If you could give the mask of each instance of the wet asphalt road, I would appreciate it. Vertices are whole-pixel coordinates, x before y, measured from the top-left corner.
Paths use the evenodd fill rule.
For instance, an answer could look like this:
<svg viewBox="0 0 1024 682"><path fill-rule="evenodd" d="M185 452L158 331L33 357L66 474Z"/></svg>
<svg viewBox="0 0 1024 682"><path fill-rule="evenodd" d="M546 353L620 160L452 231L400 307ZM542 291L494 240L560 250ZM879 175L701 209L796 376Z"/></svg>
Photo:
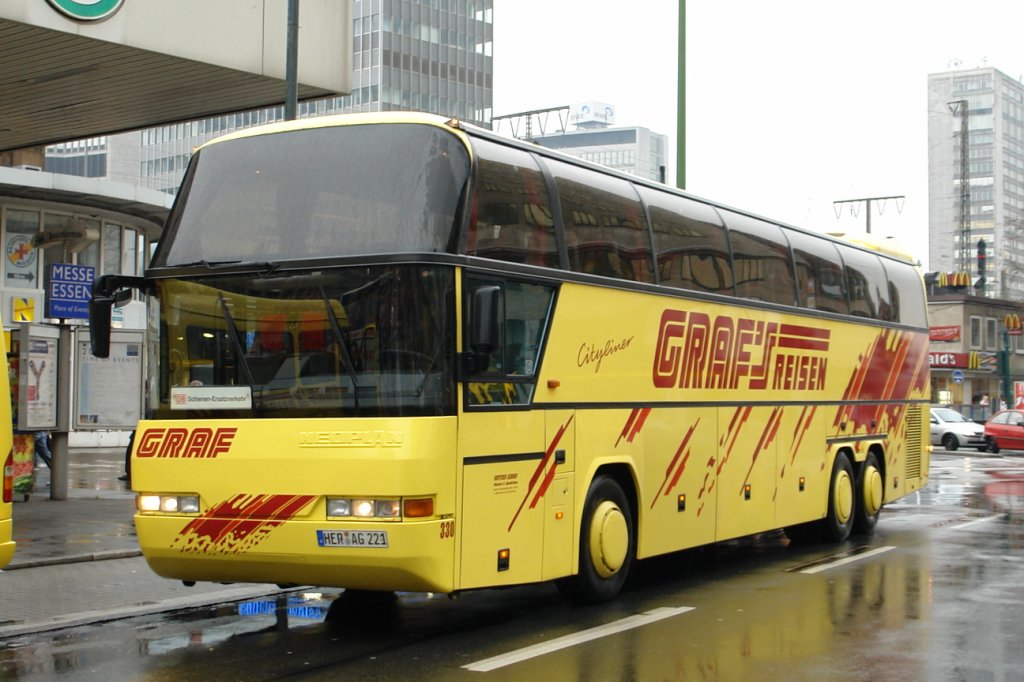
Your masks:
<svg viewBox="0 0 1024 682"><path fill-rule="evenodd" d="M564 602L552 585L468 593L458 598L403 593L394 601L347 603L336 590L309 591L73 628L0 642L0 679L193 680L335 679L600 680L1019 680L1024 672L1024 455L980 456L936 453L932 458L931 483L924 490L885 508L876 533L838 545L794 546L781 534L769 534L641 563L627 590L614 603L581 609Z"/></svg>

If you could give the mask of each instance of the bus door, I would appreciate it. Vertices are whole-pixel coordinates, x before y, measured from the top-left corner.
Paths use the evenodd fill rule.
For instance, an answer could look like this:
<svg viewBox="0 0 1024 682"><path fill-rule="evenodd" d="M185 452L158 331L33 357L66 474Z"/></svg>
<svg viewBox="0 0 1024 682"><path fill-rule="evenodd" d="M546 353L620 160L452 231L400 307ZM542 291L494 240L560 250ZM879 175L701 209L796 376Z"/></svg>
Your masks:
<svg viewBox="0 0 1024 682"><path fill-rule="evenodd" d="M468 302L465 311L468 323L473 315L488 319L487 352L480 351L477 331L470 331L470 323L464 326L465 357L480 358L485 366L466 367L467 379L462 385L462 406L459 423L459 446L462 487L460 588L533 582L555 575L565 575L565 563L571 555L571 529L563 531L564 522L548 529L546 517L561 514L560 521L571 518L571 457L573 438L571 410L552 412L531 409L543 340L554 302L555 286L487 276L467 276L463 283ZM548 543L566 556L545 556ZM489 291L486 312L477 291ZM567 549L561 537L570 538Z"/></svg>
<svg viewBox="0 0 1024 682"><path fill-rule="evenodd" d="M462 486L459 532L461 552L461 574L458 583L459 589L535 582L542 579L544 498L537 498L538 486L542 484L545 470L545 414L541 411L494 411L462 414L459 426L459 445Z"/></svg>

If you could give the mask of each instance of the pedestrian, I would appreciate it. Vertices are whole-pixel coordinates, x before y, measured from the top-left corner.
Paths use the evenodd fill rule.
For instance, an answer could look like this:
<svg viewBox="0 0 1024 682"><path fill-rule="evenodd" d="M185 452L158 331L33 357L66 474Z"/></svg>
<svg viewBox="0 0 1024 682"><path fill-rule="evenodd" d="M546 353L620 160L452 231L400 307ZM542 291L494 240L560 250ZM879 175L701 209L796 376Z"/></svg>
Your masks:
<svg viewBox="0 0 1024 682"><path fill-rule="evenodd" d="M131 477L131 456L133 445L133 443L136 431L132 430L129 437L125 452L125 473L118 477L118 480L128 482L130 485Z"/></svg>
<svg viewBox="0 0 1024 682"><path fill-rule="evenodd" d="M52 469L52 453L50 447L50 436L49 432L43 431L38 431L34 433L34 440L35 464L37 467L40 458L48 468Z"/></svg>

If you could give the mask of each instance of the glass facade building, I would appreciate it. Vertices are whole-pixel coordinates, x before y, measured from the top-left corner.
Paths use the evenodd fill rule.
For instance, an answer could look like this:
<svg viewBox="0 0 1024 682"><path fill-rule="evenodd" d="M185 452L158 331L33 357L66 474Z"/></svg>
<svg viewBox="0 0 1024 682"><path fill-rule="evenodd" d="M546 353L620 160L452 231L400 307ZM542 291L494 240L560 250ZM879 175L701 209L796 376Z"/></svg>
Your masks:
<svg viewBox="0 0 1024 682"><path fill-rule="evenodd" d="M977 278L977 243L983 239L986 243L986 295L1011 300L1024 299L1024 84L991 67L928 75L929 214L929 263L932 270L944 272L960 271L968 264L972 277ZM961 219L962 191L962 157L967 159L968 248L961 249L963 229ZM956 102L966 102L967 124L966 149L962 148L960 105Z"/></svg>

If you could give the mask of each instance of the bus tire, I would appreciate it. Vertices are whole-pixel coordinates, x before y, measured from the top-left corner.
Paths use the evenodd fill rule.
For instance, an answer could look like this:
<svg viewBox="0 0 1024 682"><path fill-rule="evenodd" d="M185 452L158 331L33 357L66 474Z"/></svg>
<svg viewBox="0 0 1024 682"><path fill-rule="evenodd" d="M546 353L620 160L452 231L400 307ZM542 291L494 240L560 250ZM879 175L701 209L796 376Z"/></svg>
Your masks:
<svg viewBox="0 0 1024 682"><path fill-rule="evenodd" d="M848 457L843 453L838 453L835 459L829 486L828 509L826 516L822 521L821 529L823 537L828 541L841 542L847 539L851 533L854 524L856 503L855 482L853 469Z"/></svg>
<svg viewBox="0 0 1024 682"><path fill-rule="evenodd" d="M610 476L601 475L595 478L588 491L580 531L579 567L577 575L561 580L558 584L562 592L572 601L590 604L609 601L619 593L627 577L635 555L636 533L633 513L627 496L618 482Z"/></svg>
<svg viewBox="0 0 1024 682"><path fill-rule="evenodd" d="M877 523L884 501L884 480L878 460L874 452L868 452L864 462L860 469L856 487L857 493L854 518L854 530L859 533L868 533L872 532Z"/></svg>

